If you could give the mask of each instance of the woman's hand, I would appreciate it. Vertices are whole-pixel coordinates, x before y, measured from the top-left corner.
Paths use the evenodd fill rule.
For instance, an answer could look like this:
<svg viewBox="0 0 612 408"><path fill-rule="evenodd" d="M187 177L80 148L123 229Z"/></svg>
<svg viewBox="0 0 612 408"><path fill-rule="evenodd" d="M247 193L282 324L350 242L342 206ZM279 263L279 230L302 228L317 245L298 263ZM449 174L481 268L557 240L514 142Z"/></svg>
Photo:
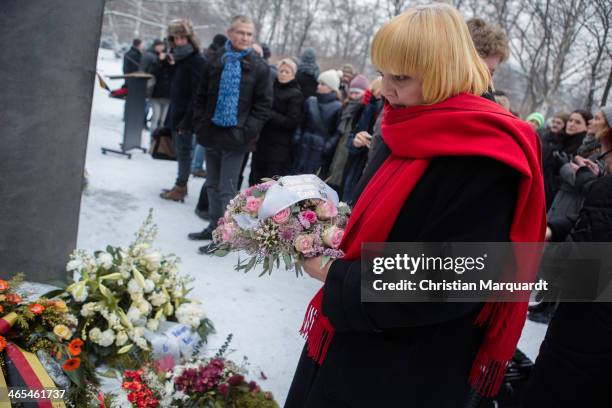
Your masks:
<svg viewBox="0 0 612 408"><path fill-rule="evenodd" d="M304 269L308 275L309 275L313 278L318 280L324 283L325 282L331 265L333 261L331 260L321 267L323 257L319 256L317 257L309 258L305 258L304 263Z"/></svg>
<svg viewBox="0 0 612 408"><path fill-rule="evenodd" d="M358 133L357 134L353 140L353 146L357 148L365 147L370 148L371 144L371 140L372 136L367 132L363 131Z"/></svg>
<svg viewBox="0 0 612 408"><path fill-rule="evenodd" d="M545 237L545 241L550 242L552 239L552 232L551 228L547 226L546 231Z"/></svg>

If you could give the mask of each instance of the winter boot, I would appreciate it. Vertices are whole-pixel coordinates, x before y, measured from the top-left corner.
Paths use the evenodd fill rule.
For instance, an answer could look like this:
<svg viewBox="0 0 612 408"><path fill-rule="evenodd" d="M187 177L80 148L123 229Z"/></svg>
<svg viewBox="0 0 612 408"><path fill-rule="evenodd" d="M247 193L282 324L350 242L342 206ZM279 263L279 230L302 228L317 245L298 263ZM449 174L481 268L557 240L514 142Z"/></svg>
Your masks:
<svg viewBox="0 0 612 408"><path fill-rule="evenodd" d="M168 200L184 202L184 199L187 194L187 186L181 186L175 185L171 190L163 191L160 195L161 198Z"/></svg>

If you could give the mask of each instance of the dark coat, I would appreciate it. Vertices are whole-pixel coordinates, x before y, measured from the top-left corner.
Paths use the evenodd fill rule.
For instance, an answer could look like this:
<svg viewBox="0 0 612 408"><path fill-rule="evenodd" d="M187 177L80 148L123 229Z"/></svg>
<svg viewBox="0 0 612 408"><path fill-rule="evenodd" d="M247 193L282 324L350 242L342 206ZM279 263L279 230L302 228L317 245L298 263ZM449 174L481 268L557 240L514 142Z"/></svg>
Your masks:
<svg viewBox="0 0 612 408"><path fill-rule="evenodd" d="M359 101L355 101L349 100L343 104L342 110L340 114L340 119L336 135L338 141L330 167L328 179L324 180L331 186L338 191L340 197L343 181L343 176L348 158L348 150L346 146L346 142L354 128L358 119L365 106Z"/></svg>
<svg viewBox="0 0 612 408"><path fill-rule="evenodd" d="M170 128L175 130L180 129L188 132L192 132L194 128L193 118L194 106L194 102L197 88L200 82L205 63L204 59L199 52L195 51L188 56L176 62L172 65L171 74L170 95L169 122L167 122Z"/></svg>
<svg viewBox="0 0 612 408"><path fill-rule="evenodd" d="M376 120L383 107L383 102L381 98L376 98L372 95L368 104L361 114L356 126L348 139L346 143L348 151L348 158L343 175L343 187L342 200L348 202L353 202L352 192L360 179L368 160L369 148L365 147L357 148L353 146L353 140L358 132L365 131L373 136Z"/></svg>
<svg viewBox="0 0 612 408"><path fill-rule="evenodd" d="M554 157L555 152L561 152L570 155L575 155L582 144L583 140L586 136L586 132L584 132L569 136L563 133L557 134L548 131L543 134L542 139L542 161L547 210L550 209L555 196L559 190L563 181L560 174L560 170L563 164L559 160Z"/></svg>
<svg viewBox="0 0 612 408"><path fill-rule="evenodd" d="M139 71L140 61L141 63L142 54L140 50L132 46L125 54L123 60L123 73L126 75L135 72Z"/></svg>
<svg viewBox="0 0 612 408"><path fill-rule="evenodd" d="M610 401L610 388L612 378L612 303L566 303L561 301L549 326L527 386L523 392L523 408L551 407L562 408L609 406L604 401ZM590 185L577 223L570 235L571 239L578 242L612 242L612 174L600 178Z"/></svg>
<svg viewBox="0 0 612 408"><path fill-rule="evenodd" d="M552 232L552 241L564 241L574 224L577 220L584 201L584 196L583 192L597 177L589 170L585 168L575 174L571 170L570 164L564 164L559 171L559 176L561 180L561 185L555 196L553 201L547 214L547 223ZM588 158L593 161L597 160L598 153Z"/></svg>
<svg viewBox="0 0 612 408"><path fill-rule="evenodd" d="M317 89L318 85L318 78L307 72L301 71L296 74L296 79L300 86L303 95L305 99L307 99L312 96L316 96Z"/></svg>
<svg viewBox="0 0 612 408"><path fill-rule="evenodd" d="M315 174L324 165L327 157L331 162L331 156L335 147L333 143L340 118L341 104L337 99L335 92L325 94L318 94L305 101L304 106L304 113L302 123L294 135L294 143L297 147L297 153L294 164L294 173Z"/></svg>
<svg viewBox="0 0 612 408"><path fill-rule="evenodd" d="M468 375L484 334L483 329L474 325L474 320L482 307L481 303L362 303L360 299L360 261L335 260L332 264L324 287L323 312L330 320L336 331L324 361L320 367L303 352L286 403L285 408L379 407L392 408L451 408L464 407L470 392ZM518 173L503 164L487 158L465 157L440 157L433 160L403 206L388 237L388 241L508 241L518 187ZM363 188L375 171L389 154L389 149L382 144L358 189Z"/></svg>
<svg viewBox="0 0 612 408"><path fill-rule="evenodd" d="M202 71L202 78L196 100L195 111L196 130L198 143L206 147L216 148L225 150L248 151L250 145L254 144L262 128L269 118L272 111L273 95L268 66L262 58L253 51L241 59L241 69L240 93L238 107L238 126L226 128L215 126L212 121L216 107L223 65L222 60L225 48L210 56Z"/></svg>
<svg viewBox="0 0 612 408"><path fill-rule="evenodd" d="M155 85L153 89L152 98L164 98L168 99L170 96L170 91L172 79L172 66L168 62L167 57L164 61L158 59L153 65L151 74L155 76Z"/></svg>
<svg viewBox="0 0 612 408"><path fill-rule="evenodd" d="M254 156L258 160L268 162L281 162L290 165L291 140L294 133L302 118L302 111L304 100L300 89L298 83L294 80L286 84L282 84L276 80L274 82L274 96L272 112L269 119L264 126L258 139ZM261 177L270 177L274 175L264 175Z"/></svg>

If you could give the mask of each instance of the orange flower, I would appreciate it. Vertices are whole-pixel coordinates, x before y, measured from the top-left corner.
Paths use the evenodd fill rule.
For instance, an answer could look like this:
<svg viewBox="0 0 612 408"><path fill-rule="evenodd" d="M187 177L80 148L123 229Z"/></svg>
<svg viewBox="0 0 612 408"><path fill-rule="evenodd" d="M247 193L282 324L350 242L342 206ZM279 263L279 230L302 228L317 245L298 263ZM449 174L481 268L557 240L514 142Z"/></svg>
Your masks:
<svg viewBox="0 0 612 408"><path fill-rule="evenodd" d="M5 291L9 288L9 285L7 281L5 280L0 279L0 292Z"/></svg>
<svg viewBox="0 0 612 408"><path fill-rule="evenodd" d="M80 339L76 338L70 342L68 347L70 352L73 356L78 356L81 352L81 347L83 346L84 342Z"/></svg>
<svg viewBox="0 0 612 408"><path fill-rule="evenodd" d="M0 352L2 352L5 348L7 346L7 342L5 338L2 336L0 336Z"/></svg>
<svg viewBox="0 0 612 408"><path fill-rule="evenodd" d="M81 364L80 358L76 357L74 358L70 358L66 360L62 366L62 368L66 371L73 371L80 367L80 362Z"/></svg>
<svg viewBox="0 0 612 408"><path fill-rule="evenodd" d="M38 303L36 303L28 306L29 309L33 314L38 315L42 314L44 312L45 308L44 306Z"/></svg>
<svg viewBox="0 0 612 408"><path fill-rule="evenodd" d="M4 311L4 309L2 305L0 305L0 313L3 313Z"/></svg>
<svg viewBox="0 0 612 408"><path fill-rule="evenodd" d="M6 301L8 301L10 303L17 304L21 302L22 300L21 296L20 296L16 294L10 293L6 295Z"/></svg>

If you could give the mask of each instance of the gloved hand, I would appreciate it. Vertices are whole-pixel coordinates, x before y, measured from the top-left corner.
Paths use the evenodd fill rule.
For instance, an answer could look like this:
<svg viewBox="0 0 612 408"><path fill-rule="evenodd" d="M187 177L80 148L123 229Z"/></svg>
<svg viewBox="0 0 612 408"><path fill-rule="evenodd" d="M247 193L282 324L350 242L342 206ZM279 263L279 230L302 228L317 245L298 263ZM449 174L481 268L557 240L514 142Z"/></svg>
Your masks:
<svg viewBox="0 0 612 408"><path fill-rule="evenodd" d="M571 161L572 157L566 153L561 151L553 151L553 156L559 165L561 166Z"/></svg>

